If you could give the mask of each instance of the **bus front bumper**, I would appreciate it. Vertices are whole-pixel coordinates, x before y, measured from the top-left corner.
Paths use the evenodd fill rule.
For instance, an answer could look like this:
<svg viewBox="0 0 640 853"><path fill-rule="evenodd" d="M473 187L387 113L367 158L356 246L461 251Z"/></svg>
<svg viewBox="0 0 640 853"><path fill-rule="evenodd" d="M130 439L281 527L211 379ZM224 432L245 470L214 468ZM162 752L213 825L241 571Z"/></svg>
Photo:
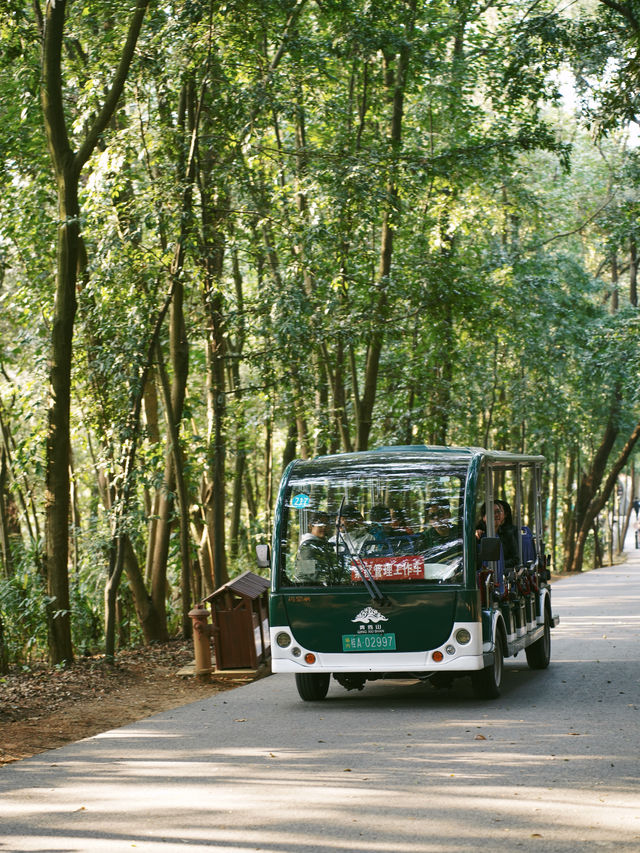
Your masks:
<svg viewBox="0 0 640 853"><path fill-rule="evenodd" d="M311 672L322 673L400 673L471 672L481 670L486 664L486 654L483 654L482 627L479 622L466 623L455 623L447 641L435 649L405 652L395 650L382 652L362 651L337 652L327 653L308 649L298 643L287 626L271 628L272 672L293 673ZM456 636L461 629L467 629L471 640L463 645L457 641ZM292 637L288 646L282 647L276 638L286 633Z"/></svg>

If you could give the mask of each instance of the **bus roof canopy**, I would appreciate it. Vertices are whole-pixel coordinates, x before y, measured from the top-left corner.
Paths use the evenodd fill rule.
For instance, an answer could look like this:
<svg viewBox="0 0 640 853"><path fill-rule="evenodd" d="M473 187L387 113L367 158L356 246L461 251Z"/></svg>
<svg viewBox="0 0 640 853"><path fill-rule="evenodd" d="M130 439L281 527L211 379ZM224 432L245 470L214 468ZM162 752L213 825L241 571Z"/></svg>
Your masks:
<svg viewBox="0 0 640 853"><path fill-rule="evenodd" d="M431 465L443 464L468 466L473 459L484 459L499 467L511 467L516 464L543 464L544 456L513 453L505 451L488 450L478 447L455 447L416 445L387 446L368 451L321 456L311 460L298 460L294 463L297 474L321 474L326 471L339 473L341 469L350 470L359 466L374 467L381 464L394 466Z"/></svg>

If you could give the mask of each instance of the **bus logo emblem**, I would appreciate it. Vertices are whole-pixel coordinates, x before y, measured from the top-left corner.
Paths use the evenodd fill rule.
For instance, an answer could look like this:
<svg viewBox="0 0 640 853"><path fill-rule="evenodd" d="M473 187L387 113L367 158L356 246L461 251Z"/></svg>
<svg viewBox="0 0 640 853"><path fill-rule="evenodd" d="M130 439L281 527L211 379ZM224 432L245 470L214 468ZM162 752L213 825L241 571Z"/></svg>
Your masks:
<svg viewBox="0 0 640 853"><path fill-rule="evenodd" d="M355 618L350 621L355 622L359 622L363 624L377 623L389 620L375 609L371 607L367 607L362 610Z"/></svg>

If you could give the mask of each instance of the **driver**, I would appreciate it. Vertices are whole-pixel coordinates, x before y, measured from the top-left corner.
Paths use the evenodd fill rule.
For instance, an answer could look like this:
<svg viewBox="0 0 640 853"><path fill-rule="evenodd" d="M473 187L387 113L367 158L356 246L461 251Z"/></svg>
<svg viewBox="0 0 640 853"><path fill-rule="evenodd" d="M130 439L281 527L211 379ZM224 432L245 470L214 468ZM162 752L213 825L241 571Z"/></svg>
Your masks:
<svg viewBox="0 0 640 853"><path fill-rule="evenodd" d="M328 541L327 534L330 524L330 518L328 514L323 512L314 512L311 517L307 533L302 536L295 563L295 580L299 583L319 583L327 585L333 582L338 570L338 564L335 549Z"/></svg>
<svg viewBox="0 0 640 853"><path fill-rule="evenodd" d="M348 503L343 506L340 518L340 535L338 543L338 552L343 555L347 549L350 554L360 554L364 543L369 540L373 541L365 525L363 516L355 504ZM335 533L329 541L335 548L336 538Z"/></svg>

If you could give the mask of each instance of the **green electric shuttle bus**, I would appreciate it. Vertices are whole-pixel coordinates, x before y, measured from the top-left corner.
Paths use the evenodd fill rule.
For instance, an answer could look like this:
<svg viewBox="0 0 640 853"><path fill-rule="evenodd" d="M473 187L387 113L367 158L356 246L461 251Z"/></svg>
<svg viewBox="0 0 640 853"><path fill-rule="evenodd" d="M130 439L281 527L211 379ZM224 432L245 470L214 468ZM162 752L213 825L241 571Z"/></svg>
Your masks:
<svg viewBox="0 0 640 853"><path fill-rule="evenodd" d="M475 694L483 699L499 696L504 659L524 651L530 668L545 669L550 661L550 631L560 620L552 614L548 564L543 542L542 457L472 448L409 446L293 461L284 472L278 496L272 547L258 546L259 564L271 566L270 620L272 671L294 673L302 700L322 700L327 694L331 676L346 689L361 689L367 680L416 678L447 687L455 677L470 676Z"/></svg>

